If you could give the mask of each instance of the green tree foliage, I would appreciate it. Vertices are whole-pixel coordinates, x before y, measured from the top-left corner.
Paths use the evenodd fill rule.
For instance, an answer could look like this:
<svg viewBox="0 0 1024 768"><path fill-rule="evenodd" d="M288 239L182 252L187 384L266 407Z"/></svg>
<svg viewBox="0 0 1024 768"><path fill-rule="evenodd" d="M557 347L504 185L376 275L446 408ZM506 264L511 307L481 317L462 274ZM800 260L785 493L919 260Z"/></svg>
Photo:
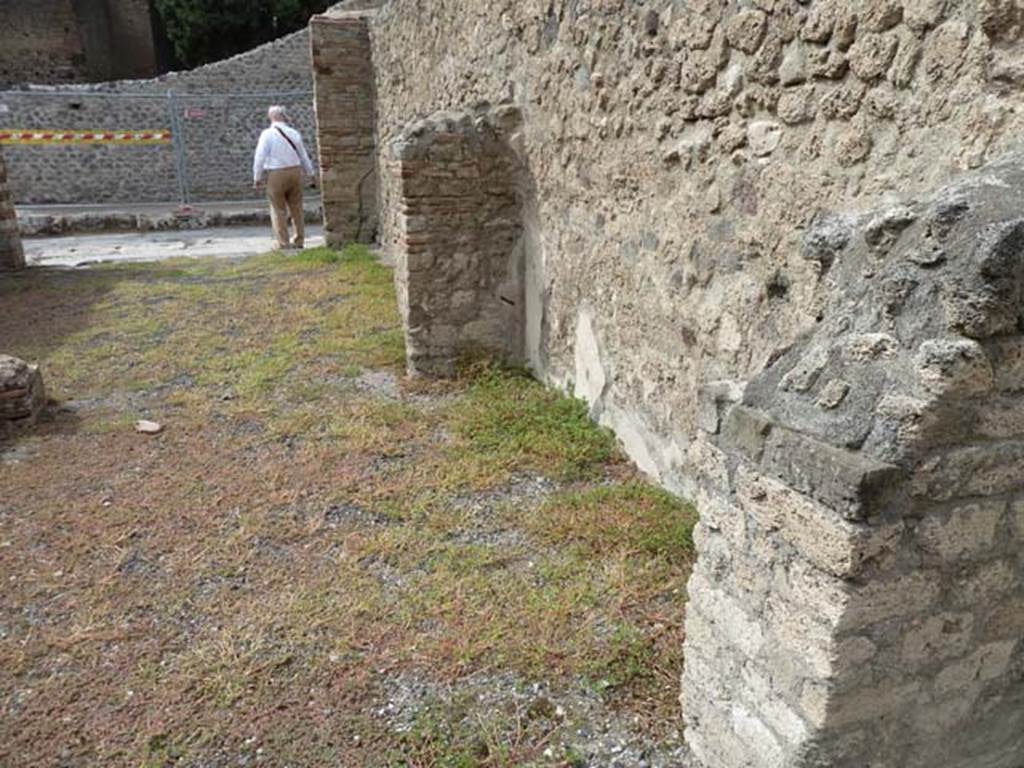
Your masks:
<svg viewBox="0 0 1024 768"><path fill-rule="evenodd" d="M155 4L172 47L177 67L190 68L240 53L303 27L312 15L323 11L331 4L331 0L155 0Z"/></svg>

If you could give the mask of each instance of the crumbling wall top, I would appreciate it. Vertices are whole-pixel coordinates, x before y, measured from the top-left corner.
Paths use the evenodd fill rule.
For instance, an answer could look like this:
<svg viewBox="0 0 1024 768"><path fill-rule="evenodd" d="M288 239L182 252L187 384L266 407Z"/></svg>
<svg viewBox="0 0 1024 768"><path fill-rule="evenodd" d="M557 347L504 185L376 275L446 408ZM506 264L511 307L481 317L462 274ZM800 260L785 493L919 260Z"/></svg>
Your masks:
<svg viewBox="0 0 1024 768"><path fill-rule="evenodd" d="M1017 365L1024 308L1024 156L1020 153L949 184L932 196L895 203L868 213L820 217L805 235L802 256L814 263L820 274L820 290L830 297L815 328L786 349L746 386L740 407L731 411L722 427L722 442L778 476L856 517L870 514L870 506L892 492L895 477L909 477L938 452L993 439L981 417L995 399L1015 393L1019 383L1007 366ZM1008 456L1020 452L1016 442L1003 444ZM705 396L713 399L721 388L710 387Z"/></svg>

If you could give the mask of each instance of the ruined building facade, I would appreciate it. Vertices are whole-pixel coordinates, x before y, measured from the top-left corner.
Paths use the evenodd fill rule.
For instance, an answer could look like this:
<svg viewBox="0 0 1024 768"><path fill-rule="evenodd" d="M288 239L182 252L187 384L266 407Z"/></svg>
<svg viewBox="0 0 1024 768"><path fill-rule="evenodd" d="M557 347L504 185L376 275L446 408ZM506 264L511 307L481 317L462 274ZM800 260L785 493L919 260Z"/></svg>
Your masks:
<svg viewBox="0 0 1024 768"><path fill-rule="evenodd" d="M1021 768L1024 755L1024 157L1014 151L1024 128L1024 9L1010 0L696 0L520 2L509 0L394 0L376 13L315 20L312 31L328 229L339 239L365 238L371 230L394 256L413 372L445 373L461 355L483 349L529 365L539 378L584 398L646 473L700 505L699 560L690 584L682 709L694 758L708 767ZM346 77L355 61L372 67L372 79Z"/></svg>
<svg viewBox="0 0 1024 768"><path fill-rule="evenodd" d="M158 71L158 56L150 0L0 0L0 88L26 83L63 83L86 82L154 76Z"/></svg>

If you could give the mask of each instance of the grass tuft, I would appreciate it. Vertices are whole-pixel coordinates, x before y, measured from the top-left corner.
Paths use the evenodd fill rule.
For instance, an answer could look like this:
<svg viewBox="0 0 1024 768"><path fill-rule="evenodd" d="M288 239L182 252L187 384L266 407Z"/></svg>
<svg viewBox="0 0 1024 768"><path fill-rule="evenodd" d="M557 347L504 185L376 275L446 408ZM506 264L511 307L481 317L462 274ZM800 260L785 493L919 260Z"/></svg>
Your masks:
<svg viewBox="0 0 1024 768"><path fill-rule="evenodd" d="M468 452L487 456L492 463L506 466L515 465L544 472L563 480L570 480L596 477L602 466L617 456L614 436L609 430L598 427L590 420L586 403L543 387L524 371L485 364L471 371L466 397L452 412L451 424L455 432L465 440Z"/></svg>
<svg viewBox="0 0 1024 768"><path fill-rule="evenodd" d="M554 547L578 546L591 555L634 554L682 560L687 560L693 551L693 531L697 518L694 508L666 491L648 484L634 481L618 485L601 486L554 496L529 515L524 522L528 530Z"/></svg>

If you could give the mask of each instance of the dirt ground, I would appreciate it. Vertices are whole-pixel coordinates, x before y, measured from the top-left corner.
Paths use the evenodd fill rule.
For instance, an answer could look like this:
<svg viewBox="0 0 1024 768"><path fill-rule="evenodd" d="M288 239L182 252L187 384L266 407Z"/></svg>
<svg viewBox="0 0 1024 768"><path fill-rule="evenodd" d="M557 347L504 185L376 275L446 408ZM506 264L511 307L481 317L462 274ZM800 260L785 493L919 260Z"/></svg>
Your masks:
<svg viewBox="0 0 1024 768"><path fill-rule="evenodd" d="M590 425L583 405L546 390L521 372L470 363L456 382L407 381L391 274L363 249L334 252L113 265L74 270L38 269L0 280L0 351L41 363L52 401L37 427L0 443L0 765L10 768L56 766L382 766L475 768L506 766L675 766L684 763L678 697L685 581L691 561L694 510L642 481L619 454L611 435ZM138 418L165 425L156 437L135 432Z"/></svg>

